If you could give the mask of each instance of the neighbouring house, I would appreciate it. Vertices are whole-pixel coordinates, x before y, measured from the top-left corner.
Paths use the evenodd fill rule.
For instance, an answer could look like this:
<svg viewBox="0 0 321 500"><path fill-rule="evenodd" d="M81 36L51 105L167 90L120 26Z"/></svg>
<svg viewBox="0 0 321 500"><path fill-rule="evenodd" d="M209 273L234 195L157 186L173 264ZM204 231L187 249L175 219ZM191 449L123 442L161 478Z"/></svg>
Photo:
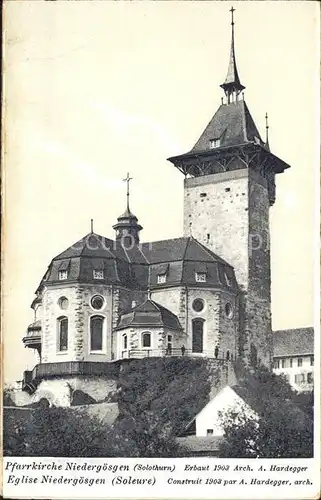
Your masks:
<svg viewBox="0 0 321 500"><path fill-rule="evenodd" d="M280 330L273 332L274 358L274 364L273 371L279 375L284 375L292 387L299 392L308 392L313 390L314 384L314 329L310 327L296 329Z"/></svg>
<svg viewBox="0 0 321 500"><path fill-rule="evenodd" d="M230 410L234 410L239 413L246 414L249 418L258 419L258 412L257 403L255 399L248 390L241 386L237 385L227 385L214 396L207 404L187 425L180 437L193 435L197 437L220 437L224 436L224 432L221 419L220 414Z"/></svg>

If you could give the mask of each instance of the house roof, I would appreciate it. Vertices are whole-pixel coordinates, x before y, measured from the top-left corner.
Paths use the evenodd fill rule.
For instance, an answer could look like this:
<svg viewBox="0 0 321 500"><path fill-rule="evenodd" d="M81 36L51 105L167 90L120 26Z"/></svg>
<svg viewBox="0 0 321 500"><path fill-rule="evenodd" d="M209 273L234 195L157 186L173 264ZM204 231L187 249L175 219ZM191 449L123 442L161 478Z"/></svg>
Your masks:
<svg viewBox="0 0 321 500"><path fill-rule="evenodd" d="M195 435L191 435L193 436L188 436L176 438L176 442L181 446L185 447L189 452L201 453L208 452L216 452L219 450L220 444L224 441L224 437L218 436L212 436L198 437Z"/></svg>
<svg viewBox="0 0 321 500"><path fill-rule="evenodd" d="M273 332L273 341L274 357L281 357L305 355L313 354L314 350L314 327L305 327L303 328L292 329L284 330L278 330Z"/></svg>
<svg viewBox="0 0 321 500"><path fill-rule="evenodd" d="M132 326L138 326L165 327L177 330L182 330L182 327L176 315L167 309L151 299L147 299L146 301L140 304L121 316L119 326L115 329L123 329Z"/></svg>

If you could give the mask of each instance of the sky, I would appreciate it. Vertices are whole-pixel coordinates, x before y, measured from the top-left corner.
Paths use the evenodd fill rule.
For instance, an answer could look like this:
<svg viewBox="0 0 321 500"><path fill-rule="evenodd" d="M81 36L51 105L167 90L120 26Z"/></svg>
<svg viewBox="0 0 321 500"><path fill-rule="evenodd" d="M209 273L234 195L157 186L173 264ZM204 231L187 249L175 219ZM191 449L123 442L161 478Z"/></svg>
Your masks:
<svg viewBox="0 0 321 500"><path fill-rule="evenodd" d="M5 64L5 131L3 301L5 380L20 380L24 369L32 369L36 361L32 350L24 348L21 340L34 317L30 306L36 289L52 258L90 231L90 218L94 219L94 232L113 238L112 225L124 210L126 194L123 179L129 171L131 176L131 207L144 228L141 235L143 242L181 236L183 229L183 175L165 158L189 151L220 104L222 92L219 86L225 79L230 49L230 2L175 2L29 1L7 2L5 13L6 33ZM268 112L271 151L293 167L276 178L276 202L271 211L272 318L274 330L312 325L314 317L313 299L315 266L314 250L317 207L319 132L318 24L319 10L317 2L271 2L234 2L236 56L240 78L245 87L245 99L262 136L264 136L264 114Z"/></svg>

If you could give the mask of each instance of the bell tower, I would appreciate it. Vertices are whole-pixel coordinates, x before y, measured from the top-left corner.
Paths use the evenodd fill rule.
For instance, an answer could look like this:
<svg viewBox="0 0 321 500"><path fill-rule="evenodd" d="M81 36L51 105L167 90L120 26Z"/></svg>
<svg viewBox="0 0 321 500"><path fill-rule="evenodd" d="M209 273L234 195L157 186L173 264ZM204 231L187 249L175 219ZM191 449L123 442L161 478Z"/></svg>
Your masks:
<svg viewBox="0 0 321 500"><path fill-rule="evenodd" d="M270 152L268 140L263 141L247 107L243 93L244 87L240 80L236 64L234 33L234 9L232 8L230 57L226 79L221 86L225 95L221 104L192 149L187 153L167 159L184 174L184 236L191 235L218 255L228 261L234 268L240 290L239 353L246 363L254 365L259 361L270 367L272 362L271 300L270 248L269 210L275 201L275 175L283 172L290 166Z"/></svg>

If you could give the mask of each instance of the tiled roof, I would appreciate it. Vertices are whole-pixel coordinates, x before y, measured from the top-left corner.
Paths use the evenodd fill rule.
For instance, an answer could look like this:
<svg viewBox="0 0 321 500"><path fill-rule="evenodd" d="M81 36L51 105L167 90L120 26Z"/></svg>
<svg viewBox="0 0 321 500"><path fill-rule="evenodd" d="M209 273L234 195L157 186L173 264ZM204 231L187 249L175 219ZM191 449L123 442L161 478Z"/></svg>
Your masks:
<svg viewBox="0 0 321 500"><path fill-rule="evenodd" d="M244 100L240 100L229 104L222 104L208 124L193 148L190 152L198 152L210 150L210 141L213 139L220 139L220 147L234 146L244 144L252 141L256 141L255 136L259 144L264 145L254 121Z"/></svg>
<svg viewBox="0 0 321 500"><path fill-rule="evenodd" d="M307 327L303 328L273 331L273 343L274 357L295 356L302 355L306 355L313 354L314 350L314 327Z"/></svg>
<svg viewBox="0 0 321 500"><path fill-rule="evenodd" d="M154 327L161 326L177 330L181 330L182 328L176 315L164 307L152 300L148 299L147 300L121 316L120 323L117 329L127 328L129 326L150 326Z"/></svg>
<svg viewBox="0 0 321 500"><path fill-rule="evenodd" d="M189 436L176 438L177 443L182 446L186 448L188 451L197 453L208 452L218 452L220 445L224 440L224 438L220 436L206 436L198 437L193 435Z"/></svg>
<svg viewBox="0 0 321 500"><path fill-rule="evenodd" d="M40 285L39 290L44 283L59 283L59 271L67 270L67 278L63 283L74 282L122 285L136 290L181 284L203 287L211 286L236 290L237 286L233 268L226 262L192 237L185 237L140 244L136 244L131 248L127 249L118 241L114 241L94 233L89 233L53 259ZM195 272L202 272L207 274L206 282L201 283L195 282ZM166 265L166 284L158 283L158 274L164 274L164 265ZM103 270L104 278L100 280L94 279L93 270Z"/></svg>

